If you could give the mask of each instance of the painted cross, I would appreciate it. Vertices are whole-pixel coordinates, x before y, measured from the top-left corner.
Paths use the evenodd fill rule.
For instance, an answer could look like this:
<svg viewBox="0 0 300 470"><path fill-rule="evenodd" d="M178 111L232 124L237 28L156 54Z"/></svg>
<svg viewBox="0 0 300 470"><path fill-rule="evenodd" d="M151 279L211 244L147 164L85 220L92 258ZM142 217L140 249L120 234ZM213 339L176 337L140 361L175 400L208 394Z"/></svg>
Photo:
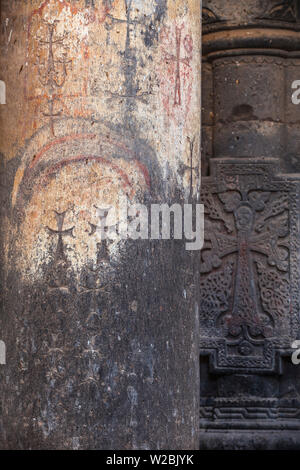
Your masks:
<svg viewBox="0 0 300 470"><path fill-rule="evenodd" d="M176 26L176 51L175 55L166 54L165 57L166 62L170 61L174 61L176 65L175 85L174 104L180 106L182 102L181 95L181 65L191 67L192 54L193 48L193 44L192 39L190 35L186 35L183 40L184 49L187 55L184 57L181 56L182 40L182 32L184 25Z"/></svg>

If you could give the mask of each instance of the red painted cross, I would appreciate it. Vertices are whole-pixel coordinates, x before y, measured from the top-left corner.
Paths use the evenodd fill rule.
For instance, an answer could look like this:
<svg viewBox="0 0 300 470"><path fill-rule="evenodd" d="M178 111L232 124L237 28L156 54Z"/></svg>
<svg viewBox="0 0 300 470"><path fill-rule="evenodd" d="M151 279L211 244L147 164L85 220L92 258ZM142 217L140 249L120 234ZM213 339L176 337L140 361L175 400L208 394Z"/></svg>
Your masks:
<svg viewBox="0 0 300 470"><path fill-rule="evenodd" d="M181 105L181 65L183 64L190 67L190 63L192 58L193 44L192 39L190 35L186 35L184 38L183 43L184 48L187 54L187 56L183 58L181 56L182 31L184 26L183 25L180 27L176 26L176 55L166 55L166 61L176 61L176 71L175 86L175 90L174 105Z"/></svg>

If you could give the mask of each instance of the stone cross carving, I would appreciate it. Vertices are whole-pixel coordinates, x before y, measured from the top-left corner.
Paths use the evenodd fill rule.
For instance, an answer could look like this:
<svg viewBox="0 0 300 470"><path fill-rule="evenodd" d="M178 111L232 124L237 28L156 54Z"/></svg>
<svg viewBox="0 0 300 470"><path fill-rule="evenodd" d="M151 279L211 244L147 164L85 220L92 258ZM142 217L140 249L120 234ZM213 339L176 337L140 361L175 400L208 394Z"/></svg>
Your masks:
<svg viewBox="0 0 300 470"><path fill-rule="evenodd" d="M200 289L201 330L204 334L205 352L211 351L215 369L226 369L250 371L273 370L280 365L276 358L276 348L281 348L284 339L283 330L287 334L285 346L289 346L288 337L292 332L293 319L290 314L292 308L296 308L298 301L298 290L293 291L291 271L296 265L296 255L291 248L299 241L291 239L292 231L297 229L297 212L293 212L293 202L297 195L297 181L280 182L273 174L271 162L257 164L249 159L239 163L224 159L212 162L215 177L203 179L202 201L206 207L206 244L203 251L201 267L202 277ZM209 337L214 338L209 345Z"/></svg>

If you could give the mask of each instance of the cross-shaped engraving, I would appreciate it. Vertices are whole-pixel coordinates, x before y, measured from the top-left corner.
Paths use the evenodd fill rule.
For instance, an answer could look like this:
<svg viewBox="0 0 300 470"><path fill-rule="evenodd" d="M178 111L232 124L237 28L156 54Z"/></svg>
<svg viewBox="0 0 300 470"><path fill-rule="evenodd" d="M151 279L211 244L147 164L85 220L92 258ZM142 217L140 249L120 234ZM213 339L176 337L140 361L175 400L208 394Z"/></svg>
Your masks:
<svg viewBox="0 0 300 470"><path fill-rule="evenodd" d="M100 230L101 243L97 243L97 259L96 268L90 267L87 268L87 275L84 283L81 283L79 290L79 295L91 294L90 312L87 318L87 322L99 318L98 297L98 293L106 291L106 287L109 281L104 279L111 274L110 259L108 246L109 230L117 226L106 226L106 220L111 208L101 209L95 206L98 212L100 220L100 226L89 222L91 229L89 236L92 236Z"/></svg>
<svg viewBox="0 0 300 470"><path fill-rule="evenodd" d="M200 198L205 207L205 244L201 253L199 289L200 339L201 354L209 354L212 371L219 373L239 373L243 374L270 373L280 373L282 365L280 357L288 352L295 332L299 330L299 241L299 176L281 174L279 159L231 158L212 159L210 176L203 178Z"/></svg>
<svg viewBox="0 0 300 470"><path fill-rule="evenodd" d="M109 234L112 229L114 229L116 234L117 225L118 224L116 224L109 226L106 223L107 218L109 213L112 208L113 207L103 208L98 208L97 206L93 206L97 209L97 213L100 220L100 225L94 224L90 222L89 223L91 227L91 231L89 235L91 236L95 234L95 233L100 234L100 240L105 241L109 238Z"/></svg>
<svg viewBox="0 0 300 470"><path fill-rule="evenodd" d="M204 261L202 265L202 272L206 273L221 264L221 259L233 253L237 253L237 260L233 301L233 306L231 312L225 315L225 321L229 329L229 333L233 336L239 335L244 327L248 328L252 336L258 336L262 334L261 324L273 324L273 319L264 312L260 311L257 290L254 273L254 264L253 253L266 255L269 264L282 272L288 271L287 251L283 249L285 245L284 239L288 234L286 211L288 207L288 198L283 194L277 201L269 202L270 193L262 191L248 191L243 189L240 191L230 191L218 194L219 200L223 203L225 212L234 214L234 219L236 236L215 232L208 221L206 238L211 245L211 252L204 253ZM221 220L220 214L210 209L208 199L206 205L209 214L211 210L211 219ZM271 217L277 217L276 222L272 222ZM226 231L230 231L229 226Z"/></svg>
<svg viewBox="0 0 300 470"><path fill-rule="evenodd" d="M108 91L108 92L112 98L119 98L129 100L138 100L145 104L147 103L146 97L150 95L152 91L141 92L139 85L134 79L136 71L136 50L131 48L130 29L131 26L145 26L145 18L143 21L132 19L131 15L132 9L132 0L124 0L126 11L126 19L122 19L116 18L110 14L107 14L107 18L111 20L112 25L122 24L126 24L127 28L126 35L126 43L124 52L122 53L124 61L124 76L125 74L124 85L125 93L115 93ZM106 25L108 29L110 26Z"/></svg>
<svg viewBox="0 0 300 470"><path fill-rule="evenodd" d="M61 115L61 111L54 112L55 102L59 99L54 95L56 90L62 87L65 83L68 74L67 67L72 61L67 59L65 50L61 55L61 58L55 59L53 47L55 45L60 45L64 48L64 42L67 36L67 33L61 36L55 37L55 32L58 21L57 20L52 22L44 22L48 31L48 40L39 39L39 44L43 46L46 45L48 48L47 62L41 62L39 54L38 66L39 78L41 84L48 89L49 96L48 105L48 112L43 113L45 117L50 117L51 132L54 137L54 118Z"/></svg>
<svg viewBox="0 0 300 470"><path fill-rule="evenodd" d="M85 280L80 286L79 293L80 295L91 294L91 299L90 310L87 321L98 317L98 294L105 291L108 282L104 277L109 276L110 266L110 259L108 247L109 230L115 228L117 225L109 226L105 223L111 207L101 209L96 206L94 206L97 210L100 221L100 226L89 222L91 229L89 236L93 236L100 233L101 243L97 243L97 259L96 268L90 267L87 268L87 275L85 276Z"/></svg>
<svg viewBox="0 0 300 470"><path fill-rule="evenodd" d="M89 266L87 269L87 273L83 282L81 282L80 286L78 291L79 295L90 294L91 296L90 309L89 314L87 318L87 323L89 320L99 316L98 297L99 292L105 292L108 281L105 281L101 274L109 268L109 255L106 243L106 239L101 243L97 243L97 262L95 268Z"/></svg>
<svg viewBox="0 0 300 470"><path fill-rule="evenodd" d="M65 216L67 212L67 211L60 213L54 210L57 223L57 230L52 229L48 226L47 228L51 235L55 235L58 236L58 241L57 245L55 258L58 259L64 259L65 257L64 250L63 237L68 236L70 236L74 238L73 231L75 227L74 225L72 228L67 229L63 230Z"/></svg>
<svg viewBox="0 0 300 470"><path fill-rule="evenodd" d="M130 32L130 25L135 25L133 26L140 25L144 25L144 23L140 21L132 19L131 17L132 7L132 0L124 0L125 5L126 9L126 19L122 19L113 17L113 15L109 14L107 14L107 18L111 19L112 22L118 24L126 24L127 26L127 36L129 36Z"/></svg>
<svg viewBox="0 0 300 470"><path fill-rule="evenodd" d="M174 101L174 105L181 105L182 101L181 94L181 65L183 64L189 67L191 66L192 53L193 49L192 38L188 35L186 35L183 41L183 45L185 50L187 54L186 57L181 57L182 33L184 26L181 26L176 26L176 51L175 55L167 54L166 53L165 58L166 62L170 61L174 61L176 64L175 87Z"/></svg>

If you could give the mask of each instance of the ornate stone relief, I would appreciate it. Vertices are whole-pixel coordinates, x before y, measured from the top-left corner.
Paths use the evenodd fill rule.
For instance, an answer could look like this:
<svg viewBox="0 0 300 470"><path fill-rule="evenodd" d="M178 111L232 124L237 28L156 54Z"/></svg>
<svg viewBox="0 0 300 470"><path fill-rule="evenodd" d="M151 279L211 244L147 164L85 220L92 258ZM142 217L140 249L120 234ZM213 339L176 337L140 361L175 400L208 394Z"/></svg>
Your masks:
<svg viewBox="0 0 300 470"><path fill-rule="evenodd" d="M297 2L294 0L286 0L277 4L272 6L268 6L264 13L261 17L261 19L275 20L291 22L297 22Z"/></svg>
<svg viewBox="0 0 300 470"><path fill-rule="evenodd" d="M298 249L299 241L299 180L283 175L277 174L277 160L269 159L262 161L251 159L216 159L211 162L212 176L203 180L202 198L206 211L205 247L202 252L200 298L201 322L201 339L202 353L210 355L211 370L218 373L279 373L281 369L280 364L280 356L288 351L299 327L299 287Z"/></svg>

